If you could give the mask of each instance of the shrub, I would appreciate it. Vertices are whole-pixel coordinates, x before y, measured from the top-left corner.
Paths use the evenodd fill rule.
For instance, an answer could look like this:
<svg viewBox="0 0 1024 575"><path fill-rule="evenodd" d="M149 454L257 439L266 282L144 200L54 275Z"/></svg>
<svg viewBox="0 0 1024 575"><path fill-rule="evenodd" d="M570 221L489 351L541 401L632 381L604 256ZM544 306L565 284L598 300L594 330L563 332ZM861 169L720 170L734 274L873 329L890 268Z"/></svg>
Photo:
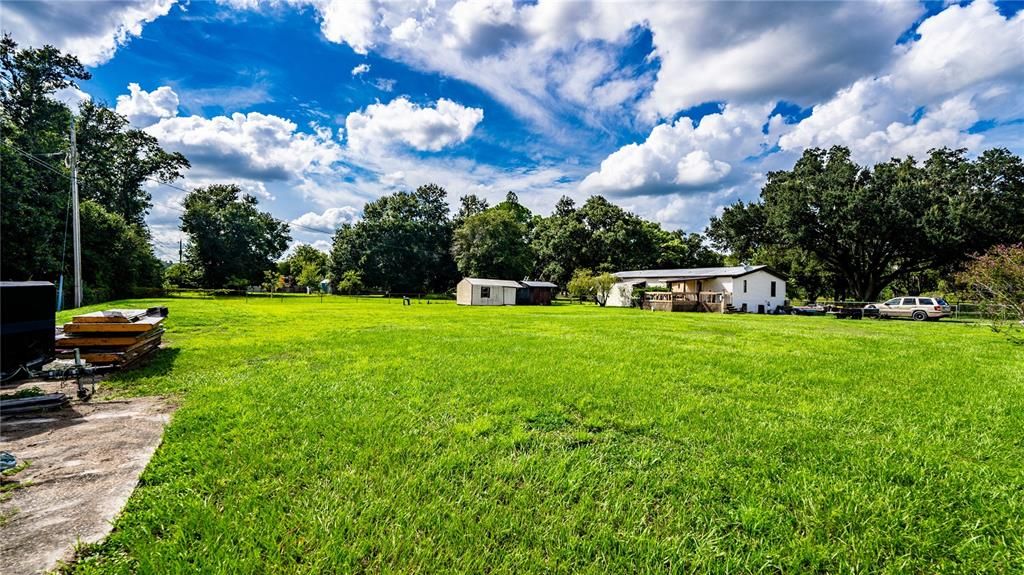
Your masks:
<svg viewBox="0 0 1024 575"><path fill-rule="evenodd" d="M595 288L593 275L589 269L582 268L574 271L573 275L566 287L569 294L573 299L577 299L582 302L588 297L594 295Z"/></svg>
<svg viewBox="0 0 1024 575"><path fill-rule="evenodd" d="M359 272L352 270L348 270L343 273L337 284L338 293L352 295L362 292L364 288L362 281L362 277Z"/></svg>
<svg viewBox="0 0 1024 575"><path fill-rule="evenodd" d="M958 276L958 280L967 285L979 302L982 315L988 320L993 330L998 332L1003 331L1012 339L1024 344L1024 340L1015 333L1024 327L1024 243L1011 246L995 246L982 255L975 255L966 269Z"/></svg>

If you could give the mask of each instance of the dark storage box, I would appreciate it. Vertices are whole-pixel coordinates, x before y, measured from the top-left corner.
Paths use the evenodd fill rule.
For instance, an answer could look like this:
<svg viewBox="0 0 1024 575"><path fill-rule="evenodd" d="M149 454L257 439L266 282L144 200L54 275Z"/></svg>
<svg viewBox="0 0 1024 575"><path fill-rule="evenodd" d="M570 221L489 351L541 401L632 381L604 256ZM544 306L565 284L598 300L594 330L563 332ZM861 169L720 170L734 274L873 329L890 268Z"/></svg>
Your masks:
<svg viewBox="0 0 1024 575"><path fill-rule="evenodd" d="M52 282L0 282L0 355L2 359L0 370L5 378L13 374L20 367L37 368L54 357L56 291Z"/></svg>

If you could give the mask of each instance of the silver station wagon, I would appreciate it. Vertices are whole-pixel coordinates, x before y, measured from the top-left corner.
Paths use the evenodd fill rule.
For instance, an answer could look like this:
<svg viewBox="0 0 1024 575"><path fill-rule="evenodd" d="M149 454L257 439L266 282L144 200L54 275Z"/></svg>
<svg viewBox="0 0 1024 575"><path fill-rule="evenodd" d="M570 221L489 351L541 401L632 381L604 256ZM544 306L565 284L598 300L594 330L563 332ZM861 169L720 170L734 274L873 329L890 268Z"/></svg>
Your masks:
<svg viewBox="0 0 1024 575"><path fill-rule="evenodd" d="M928 297L898 297L879 304L870 304L864 308L878 310L878 318L907 318L919 321L934 320L951 316L951 307L944 299Z"/></svg>

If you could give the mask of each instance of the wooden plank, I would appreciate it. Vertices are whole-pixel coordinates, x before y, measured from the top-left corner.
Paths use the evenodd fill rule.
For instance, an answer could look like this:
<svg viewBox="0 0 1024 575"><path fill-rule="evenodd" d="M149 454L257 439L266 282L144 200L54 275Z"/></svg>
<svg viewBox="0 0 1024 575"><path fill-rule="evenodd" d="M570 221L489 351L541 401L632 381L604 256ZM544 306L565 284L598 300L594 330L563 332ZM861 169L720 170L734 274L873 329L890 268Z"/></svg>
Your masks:
<svg viewBox="0 0 1024 575"><path fill-rule="evenodd" d="M159 346L161 342L161 338L157 336L139 340L136 344L128 346L78 346L80 354L93 353L99 354L112 353L127 353L148 346ZM58 348L58 357L65 359L74 358L74 347Z"/></svg>
<svg viewBox="0 0 1024 575"><path fill-rule="evenodd" d="M130 362L141 356L146 355L160 346L160 340L150 340L143 345L127 351L84 351L80 353L80 358L87 363L98 365L117 364L122 364ZM58 357L65 359L70 359L74 357L73 351L67 350L59 352Z"/></svg>
<svg viewBox="0 0 1024 575"><path fill-rule="evenodd" d="M146 310L138 309L111 309L75 316L73 318L73 323L131 323L146 316Z"/></svg>
<svg viewBox="0 0 1024 575"><path fill-rule="evenodd" d="M55 346L59 348L107 347L122 348L129 348L136 347L140 344L152 338L157 337L164 332L164 328L155 328L149 332L138 335L112 336L103 335L89 336L84 336L80 335L76 336L64 335L58 336L55 341Z"/></svg>
<svg viewBox="0 0 1024 575"><path fill-rule="evenodd" d="M88 333L134 334L145 333L158 326L163 322L164 317L156 317L148 316L132 323L69 323L64 325L64 332L69 334Z"/></svg>

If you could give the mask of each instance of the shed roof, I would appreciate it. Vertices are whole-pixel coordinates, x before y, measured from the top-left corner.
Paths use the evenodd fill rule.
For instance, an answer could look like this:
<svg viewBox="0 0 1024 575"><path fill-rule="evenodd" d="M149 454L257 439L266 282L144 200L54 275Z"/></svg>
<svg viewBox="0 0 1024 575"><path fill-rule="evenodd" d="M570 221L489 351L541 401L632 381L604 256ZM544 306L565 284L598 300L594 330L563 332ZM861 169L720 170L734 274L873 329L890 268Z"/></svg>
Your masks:
<svg viewBox="0 0 1024 575"><path fill-rule="evenodd" d="M671 279L677 281L684 279L700 279L716 277L736 277L761 270L777 275L779 275L764 265L755 266L738 266L680 269L656 270L638 270L617 272L613 274L621 280L642 279Z"/></svg>
<svg viewBox="0 0 1024 575"><path fill-rule="evenodd" d="M489 279L481 278L467 278L469 277L463 279L472 285L493 286L508 287L517 288L521 287L519 282L510 280Z"/></svg>
<svg viewBox="0 0 1024 575"><path fill-rule="evenodd" d="M523 286L530 287L553 288L559 287L554 283L543 281L535 281L525 280L520 282Z"/></svg>

